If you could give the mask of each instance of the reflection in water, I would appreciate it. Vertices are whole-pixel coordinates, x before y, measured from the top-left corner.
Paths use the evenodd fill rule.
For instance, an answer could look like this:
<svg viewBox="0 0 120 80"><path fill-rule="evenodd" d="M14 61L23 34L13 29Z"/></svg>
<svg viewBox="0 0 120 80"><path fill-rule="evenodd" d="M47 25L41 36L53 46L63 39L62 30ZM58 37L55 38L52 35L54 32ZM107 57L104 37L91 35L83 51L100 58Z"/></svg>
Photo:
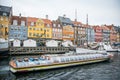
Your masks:
<svg viewBox="0 0 120 80"><path fill-rule="evenodd" d="M0 76L1 80L16 80L14 79L19 80L119 80L120 78L120 67L119 69L120 65L120 54L118 53L112 53L116 56L114 56L114 61L110 63L108 62L99 63L93 64L84 65L80 66L70 67L58 69L51 70L39 71L26 73L22 73L14 74L9 71L9 68L8 63L9 59L5 59L1 60L0 65Z"/></svg>

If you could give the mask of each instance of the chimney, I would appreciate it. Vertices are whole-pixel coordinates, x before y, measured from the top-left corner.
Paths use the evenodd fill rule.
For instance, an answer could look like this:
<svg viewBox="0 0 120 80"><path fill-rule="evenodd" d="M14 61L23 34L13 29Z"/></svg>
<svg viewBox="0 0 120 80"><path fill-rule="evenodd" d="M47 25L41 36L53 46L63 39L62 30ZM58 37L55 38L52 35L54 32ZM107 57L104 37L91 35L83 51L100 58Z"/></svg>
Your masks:
<svg viewBox="0 0 120 80"><path fill-rule="evenodd" d="M48 19L48 15L46 15L46 19Z"/></svg>
<svg viewBox="0 0 120 80"><path fill-rule="evenodd" d="M66 16L64 13L63 17L65 18Z"/></svg>
<svg viewBox="0 0 120 80"><path fill-rule="evenodd" d="M21 18L21 12L19 15L19 18Z"/></svg>
<svg viewBox="0 0 120 80"><path fill-rule="evenodd" d="M75 21L77 21L77 10L75 8Z"/></svg>

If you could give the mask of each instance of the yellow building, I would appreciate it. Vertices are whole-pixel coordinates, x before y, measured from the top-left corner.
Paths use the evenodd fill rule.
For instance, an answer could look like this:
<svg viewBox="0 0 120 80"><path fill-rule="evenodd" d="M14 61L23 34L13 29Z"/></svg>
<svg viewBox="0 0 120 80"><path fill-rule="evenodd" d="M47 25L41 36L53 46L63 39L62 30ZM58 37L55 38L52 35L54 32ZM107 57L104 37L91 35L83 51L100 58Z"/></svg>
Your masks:
<svg viewBox="0 0 120 80"><path fill-rule="evenodd" d="M45 32L44 38L48 39L52 39L52 24L51 20L47 19L42 19L44 23L44 34Z"/></svg>
<svg viewBox="0 0 120 80"><path fill-rule="evenodd" d="M28 31L28 38L36 39L34 38L38 39L41 38L45 38L49 39L52 38L52 31L51 27L52 23L50 25L48 22L49 20L44 19L40 19L32 17L28 17L27 19ZM46 23L46 21L47 21L47 22Z"/></svg>
<svg viewBox="0 0 120 80"><path fill-rule="evenodd" d="M0 38L8 39L8 28L10 23L10 19L12 14L12 8L10 7L4 6L0 6Z"/></svg>

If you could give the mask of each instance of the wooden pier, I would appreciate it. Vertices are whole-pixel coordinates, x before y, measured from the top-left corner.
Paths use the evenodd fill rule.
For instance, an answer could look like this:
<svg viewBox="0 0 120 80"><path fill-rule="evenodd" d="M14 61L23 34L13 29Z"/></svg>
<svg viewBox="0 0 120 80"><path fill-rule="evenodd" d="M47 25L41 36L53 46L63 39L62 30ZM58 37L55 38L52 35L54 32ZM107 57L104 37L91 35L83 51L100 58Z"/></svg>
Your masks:
<svg viewBox="0 0 120 80"><path fill-rule="evenodd" d="M12 47L8 50L10 51L9 54L12 55L18 55L22 54L20 55L25 54L29 55L30 53L30 55L39 54L46 54L44 53L48 54L52 54L63 53L67 52L71 50L75 50L74 49L73 47Z"/></svg>

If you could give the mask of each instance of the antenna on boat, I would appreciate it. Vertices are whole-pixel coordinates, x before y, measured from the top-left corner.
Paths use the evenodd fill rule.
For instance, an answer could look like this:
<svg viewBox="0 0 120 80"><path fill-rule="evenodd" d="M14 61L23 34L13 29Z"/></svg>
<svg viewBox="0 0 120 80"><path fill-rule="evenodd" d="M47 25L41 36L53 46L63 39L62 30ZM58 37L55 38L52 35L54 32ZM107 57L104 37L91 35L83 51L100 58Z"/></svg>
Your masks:
<svg viewBox="0 0 120 80"><path fill-rule="evenodd" d="M75 21L77 21L77 9L75 9Z"/></svg>
<svg viewBox="0 0 120 80"><path fill-rule="evenodd" d="M86 25L88 25L88 13L86 16Z"/></svg>

